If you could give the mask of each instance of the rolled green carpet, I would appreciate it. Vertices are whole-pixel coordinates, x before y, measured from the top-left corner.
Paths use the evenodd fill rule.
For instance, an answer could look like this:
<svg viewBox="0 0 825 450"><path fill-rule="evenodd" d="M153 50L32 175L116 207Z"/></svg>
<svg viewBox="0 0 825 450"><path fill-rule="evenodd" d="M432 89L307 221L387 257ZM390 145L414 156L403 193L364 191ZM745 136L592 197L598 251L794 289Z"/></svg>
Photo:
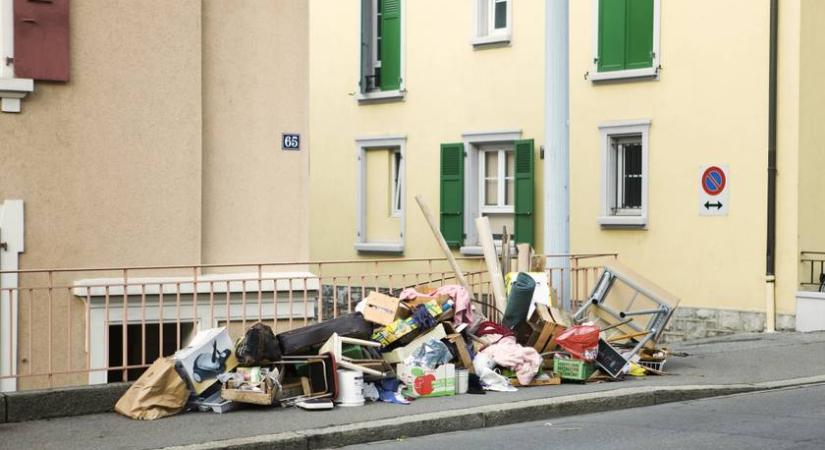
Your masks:
<svg viewBox="0 0 825 450"><path fill-rule="evenodd" d="M534 279L526 273L519 273L512 284L502 324L510 329L514 329L521 323L526 321L536 284Z"/></svg>

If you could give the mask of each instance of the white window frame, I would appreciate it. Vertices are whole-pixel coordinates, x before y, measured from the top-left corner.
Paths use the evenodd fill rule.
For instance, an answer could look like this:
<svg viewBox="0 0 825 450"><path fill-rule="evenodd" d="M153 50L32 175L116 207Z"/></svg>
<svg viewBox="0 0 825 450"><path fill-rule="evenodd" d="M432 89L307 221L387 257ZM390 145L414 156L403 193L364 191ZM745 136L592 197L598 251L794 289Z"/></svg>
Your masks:
<svg viewBox="0 0 825 450"><path fill-rule="evenodd" d="M510 44L512 37L512 6L514 2L511 0L472 0L474 4L475 18L475 29L471 40L471 44L476 47L481 47L496 44ZM506 2L506 27L499 29L495 28L495 4L500 2Z"/></svg>
<svg viewBox="0 0 825 450"><path fill-rule="evenodd" d="M401 217L403 210L402 201L403 203L404 189L404 168L405 162L400 150L399 148L392 151L392 159L391 163L392 167L391 175L392 191L390 213L392 217Z"/></svg>
<svg viewBox="0 0 825 450"><path fill-rule="evenodd" d="M497 172L496 176L497 186L497 205L486 205L486 157L479 156L478 171L478 175L479 209L481 213L514 213L514 205L506 205L506 183L508 179L515 180L515 176L509 177L506 174L506 153L514 153L514 148L511 143L506 143L512 148L506 149L499 146L495 148L480 146L477 151L482 154L490 153L494 152L497 153Z"/></svg>
<svg viewBox="0 0 825 450"><path fill-rule="evenodd" d="M599 17L600 0L593 0L593 54L591 70L589 74L589 79L594 82L612 80L640 78L651 78L658 79L661 62L660 40L661 16L661 0L654 0L652 49L653 53L652 64L650 68L601 72L598 71Z"/></svg>
<svg viewBox="0 0 825 450"><path fill-rule="evenodd" d="M485 145L494 144L512 144L517 140L522 139L522 129L505 129L500 130L469 132L462 134L462 139L466 156L465 163L464 192L464 229L466 235L463 244L460 248L460 253L469 256L483 255L483 251L479 243L479 239L474 220L481 215L480 194L478 181L480 160L479 149ZM515 255L515 244L513 240L511 249Z"/></svg>
<svg viewBox="0 0 825 450"><path fill-rule="evenodd" d="M14 58L14 33L13 10L13 0L0 0L0 111L4 112L17 113L21 112L21 101L26 95L34 90L34 83L32 79L15 78L13 63L6 64L7 58Z"/></svg>
<svg viewBox="0 0 825 450"><path fill-rule="evenodd" d="M603 228L618 227L626 227L645 228L648 224L648 203L649 167L648 163L650 119L613 122L600 124L602 163L601 190L601 214L598 218L598 222ZM641 209L626 209L618 210L614 208L614 201L618 189L617 170L618 162L616 152L612 144L614 139L631 136L640 136L642 150L642 172Z"/></svg>
<svg viewBox="0 0 825 450"><path fill-rule="evenodd" d="M357 83L355 92L357 93L355 97L359 104L382 103L396 101L403 101L406 94L406 78L405 74L406 60L406 0L400 0L401 15L400 60L400 66L401 82L398 90L382 91L378 87L375 91L367 92L363 91L360 84L361 80ZM377 0L371 0L372 10L372 47L371 52L373 60L373 67L380 67L380 62L378 61L377 48ZM357 59L360 64L361 58L361 49L358 45Z"/></svg>
<svg viewBox="0 0 825 450"><path fill-rule="evenodd" d="M356 208L357 212L355 249L360 252L393 253L403 253L405 244L406 226L405 222L406 210L405 199L403 193L405 189L405 167L406 154L405 150L406 136L402 135L392 135L390 136L364 137L356 139L357 155L357 169L358 179L356 187ZM367 190L367 152L372 150L397 150L401 155L401 171L400 178L402 195L400 199L401 209L398 216L399 220L399 240L392 242L367 241L367 212L366 208Z"/></svg>

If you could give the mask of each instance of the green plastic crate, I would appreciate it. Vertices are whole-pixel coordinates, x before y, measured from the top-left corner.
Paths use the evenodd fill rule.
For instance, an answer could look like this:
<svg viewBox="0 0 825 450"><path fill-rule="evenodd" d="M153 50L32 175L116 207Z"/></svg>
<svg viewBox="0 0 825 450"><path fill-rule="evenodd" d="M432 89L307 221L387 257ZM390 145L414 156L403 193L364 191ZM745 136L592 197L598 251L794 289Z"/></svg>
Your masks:
<svg viewBox="0 0 825 450"><path fill-rule="evenodd" d="M563 379L582 381L587 380L593 373L595 369L593 364L581 360L573 359L566 359L554 358L553 367L554 373L558 375Z"/></svg>

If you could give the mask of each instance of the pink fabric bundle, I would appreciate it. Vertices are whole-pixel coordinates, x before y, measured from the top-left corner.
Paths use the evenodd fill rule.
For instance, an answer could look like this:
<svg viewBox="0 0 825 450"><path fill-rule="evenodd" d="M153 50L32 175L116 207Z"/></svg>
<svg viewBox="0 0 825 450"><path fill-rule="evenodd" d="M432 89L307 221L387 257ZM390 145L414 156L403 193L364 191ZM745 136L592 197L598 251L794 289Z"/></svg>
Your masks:
<svg viewBox="0 0 825 450"><path fill-rule="evenodd" d="M455 314L453 318L453 324L458 325L464 323L471 324L473 319L469 293L461 285L446 285L439 288L432 294L424 294L419 292L412 288L404 289L398 297L402 300L409 300L421 297L428 298L435 298L439 296L446 295L454 300L454 304Z"/></svg>
<svg viewBox="0 0 825 450"><path fill-rule="evenodd" d="M501 335L489 334L488 338L498 341L482 350L481 353L487 356L498 365L504 367L509 368L515 371L517 378L522 385L528 385L538 373L541 363L541 357L537 351L531 347L524 347L517 343L514 336L509 336L501 337Z"/></svg>

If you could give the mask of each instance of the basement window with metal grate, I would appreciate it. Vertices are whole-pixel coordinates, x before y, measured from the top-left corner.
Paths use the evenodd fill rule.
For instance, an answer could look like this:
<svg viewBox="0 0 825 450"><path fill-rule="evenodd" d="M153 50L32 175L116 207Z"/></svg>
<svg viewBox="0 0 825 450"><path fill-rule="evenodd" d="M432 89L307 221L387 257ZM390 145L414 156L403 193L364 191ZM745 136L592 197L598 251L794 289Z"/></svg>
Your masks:
<svg viewBox="0 0 825 450"><path fill-rule="evenodd" d="M648 177L647 162L649 121L628 122L601 125L603 170L602 183L602 214L599 218L599 223L605 227L615 226L622 227L643 227L647 225L647 191Z"/></svg>

